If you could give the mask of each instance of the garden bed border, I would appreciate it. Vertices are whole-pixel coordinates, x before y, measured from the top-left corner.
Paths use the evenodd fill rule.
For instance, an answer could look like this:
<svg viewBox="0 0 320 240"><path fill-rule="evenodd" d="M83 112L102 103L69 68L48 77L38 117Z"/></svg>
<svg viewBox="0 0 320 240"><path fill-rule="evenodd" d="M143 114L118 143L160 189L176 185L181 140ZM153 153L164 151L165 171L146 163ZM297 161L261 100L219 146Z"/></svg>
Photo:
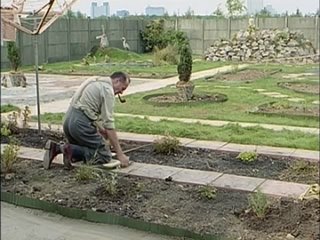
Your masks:
<svg viewBox="0 0 320 240"><path fill-rule="evenodd" d="M60 205L37 199L30 198L25 196L20 196L14 193L6 192L1 191L1 201L18 206L23 207L40 210L47 212L55 213L63 216L74 219L79 219L91 222L108 224L124 226L132 229L164 235L178 237L185 237L194 239L199 240L219 240L224 238L218 235L211 235L205 234L201 235L190 231L185 229L177 228L172 227L160 224L153 223L149 223L144 221L131 218L125 217L110 213L106 213L96 212L92 210L85 210L79 209L60 206Z"/></svg>

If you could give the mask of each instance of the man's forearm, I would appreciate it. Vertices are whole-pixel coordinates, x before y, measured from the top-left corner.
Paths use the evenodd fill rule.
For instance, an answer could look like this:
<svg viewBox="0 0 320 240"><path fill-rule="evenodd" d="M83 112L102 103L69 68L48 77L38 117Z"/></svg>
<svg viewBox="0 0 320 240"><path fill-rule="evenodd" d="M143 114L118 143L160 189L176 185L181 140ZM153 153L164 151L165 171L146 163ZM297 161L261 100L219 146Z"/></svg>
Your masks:
<svg viewBox="0 0 320 240"><path fill-rule="evenodd" d="M107 129L105 130L107 135L108 139L116 152L117 155L118 153L118 155L123 153L120 145L119 142L116 131L113 129Z"/></svg>

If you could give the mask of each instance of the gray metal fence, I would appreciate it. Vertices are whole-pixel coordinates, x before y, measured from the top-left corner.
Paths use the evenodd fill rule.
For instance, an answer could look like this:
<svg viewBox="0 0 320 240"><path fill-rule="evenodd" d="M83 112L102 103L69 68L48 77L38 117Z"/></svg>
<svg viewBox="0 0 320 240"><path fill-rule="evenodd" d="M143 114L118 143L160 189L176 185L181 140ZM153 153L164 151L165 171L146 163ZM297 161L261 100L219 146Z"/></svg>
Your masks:
<svg viewBox="0 0 320 240"><path fill-rule="evenodd" d="M62 19L55 22L48 30L38 37L39 47L39 64L80 59L86 55L94 45L98 45L99 41L95 37L102 34L102 25L103 25L109 40L110 46L122 48L121 38L125 36L130 45L132 50L136 52L142 52L140 33L144 28L149 20L109 19ZM224 18L206 19L178 19L166 21L166 27L180 30L186 33L190 40L193 52L197 54L202 54L214 41L222 38L229 39L238 31L247 27L248 19L228 19ZM307 39L308 38L318 50L319 48L319 17L281 17L255 18L255 24L261 29L271 29L275 28L280 29L288 28L291 30L297 30L302 31ZM23 65L30 65L34 64L34 37L18 31L17 38L17 43L21 53ZM9 62L7 58L6 42L1 48L1 68L9 67Z"/></svg>

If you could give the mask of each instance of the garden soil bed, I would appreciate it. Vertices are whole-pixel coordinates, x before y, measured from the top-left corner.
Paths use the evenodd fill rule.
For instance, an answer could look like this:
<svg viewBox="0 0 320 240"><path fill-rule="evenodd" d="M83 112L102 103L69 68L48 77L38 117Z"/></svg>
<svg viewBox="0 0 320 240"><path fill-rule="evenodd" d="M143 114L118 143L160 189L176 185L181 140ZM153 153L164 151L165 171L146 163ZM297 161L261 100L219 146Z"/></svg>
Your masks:
<svg viewBox="0 0 320 240"><path fill-rule="evenodd" d="M306 117L319 118L319 106L305 106L302 104L298 104L292 103L284 104L275 102L271 102L271 103L264 104L257 107L254 111L250 112L251 113L265 114L274 115L278 115L290 117Z"/></svg>
<svg viewBox="0 0 320 240"><path fill-rule="evenodd" d="M237 158L237 153L210 150L206 149L179 147L178 151L169 155L156 153L152 144L142 143L144 142L124 141L122 139L121 143L123 150L132 149L144 145L146 146L128 153L127 154L132 161L143 163L157 164L192 169L221 172L231 174L279 180L290 181L307 184L312 184L319 181L319 168L318 164L290 158L286 157L275 157L264 155L259 155L256 161L249 163L245 163ZM22 146L38 148L43 148L47 139L58 141L64 140L63 135L64 134L50 131L42 131L42 136L38 137L37 130L29 129L19 129L19 133L12 135L20 142ZM7 143L8 138L2 137L0 143Z"/></svg>
<svg viewBox="0 0 320 240"><path fill-rule="evenodd" d="M212 93L208 94L202 93L194 94L190 100L186 101L182 99L175 93L165 93L161 94L146 95L143 99L147 101L147 102L159 104L171 104L169 103L176 104L174 103L180 104L178 103L186 104L204 102L208 102L212 103L217 102L223 102L227 100L227 96L223 94L217 93Z"/></svg>
<svg viewBox="0 0 320 240"><path fill-rule="evenodd" d="M278 86L292 90L296 91L297 92L307 93L314 94L319 94L320 90L319 85L319 83L308 83L290 82L282 82L277 84L279 85Z"/></svg>
<svg viewBox="0 0 320 240"><path fill-rule="evenodd" d="M186 229L197 233L220 234L229 239L265 240L270 239L276 240L284 239L289 234L298 237L295 239L312 240L319 239L319 205L317 201L308 201L304 202L281 199L269 199L271 204L265 218L259 220L252 211L248 211L248 194L243 192L229 191L218 189L215 199L208 199L200 195L199 191L200 187L195 185L177 184L173 182L132 177L119 174L115 186L114 194L107 193L105 182L98 179L80 181L75 178L77 169L69 171L63 170L62 167L54 164L51 170L44 170L40 161L28 160L18 160L15 166L15 176L8 181L2 173L1 178L1 189L5 192L11 192L16 194L54 203L62 206L83 209L89 209L100 212L113 213L118 215L160 224ZM108 179L107 171L102 171Z"/></svg>
<svg viewBox="0 0 320 240"><path fill-rule="evenodd" d="M275 71L271 72L272 71L264 72L261 70L257 70L245 69L243 70L242 70L234 72L229 72L221 74L218 74L214 76L207 80L231 81L240 81L251 82L259 79L264 78L268 76L276 73L280 71L280 70Z"/></svg>

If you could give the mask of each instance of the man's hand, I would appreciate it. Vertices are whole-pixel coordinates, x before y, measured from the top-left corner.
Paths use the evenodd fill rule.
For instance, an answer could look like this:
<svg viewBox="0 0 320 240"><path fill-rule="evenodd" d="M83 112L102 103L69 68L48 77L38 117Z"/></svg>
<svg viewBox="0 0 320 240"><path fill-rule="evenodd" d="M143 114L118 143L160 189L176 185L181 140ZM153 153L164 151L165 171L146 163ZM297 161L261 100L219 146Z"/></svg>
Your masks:
<svg viewBox="0 0 320 240"><path fill-rule="evenodd" d="M124 168L129 166L129 157L122 153L122 154L117 155L117 159L121 162L121 167Z"/></svg>

